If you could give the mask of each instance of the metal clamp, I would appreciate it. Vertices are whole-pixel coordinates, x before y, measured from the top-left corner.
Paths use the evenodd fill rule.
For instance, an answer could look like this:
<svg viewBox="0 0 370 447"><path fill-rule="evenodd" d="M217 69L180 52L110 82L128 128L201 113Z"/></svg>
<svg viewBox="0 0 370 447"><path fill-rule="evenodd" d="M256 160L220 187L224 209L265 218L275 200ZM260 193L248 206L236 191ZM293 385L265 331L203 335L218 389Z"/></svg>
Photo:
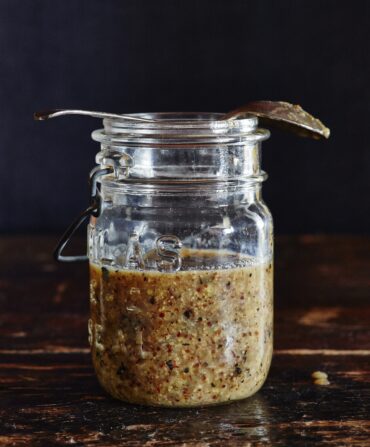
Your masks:
<svg viewBox="0 0 370 447"><path fill-rule="evenodd" d="M113 167L103 168L96 166L90 173L89 181L90 185L90 191L91 201L89 207L84 210L72 223L67 229L62 236L55 249L53 254L56 261L63 262L79 262L88 260L88 255L66 256L62 255L62 252L73 235L87 217L91 216L98 217L101 212L101 198L97 183L98 178L113 172Z"/></svg>

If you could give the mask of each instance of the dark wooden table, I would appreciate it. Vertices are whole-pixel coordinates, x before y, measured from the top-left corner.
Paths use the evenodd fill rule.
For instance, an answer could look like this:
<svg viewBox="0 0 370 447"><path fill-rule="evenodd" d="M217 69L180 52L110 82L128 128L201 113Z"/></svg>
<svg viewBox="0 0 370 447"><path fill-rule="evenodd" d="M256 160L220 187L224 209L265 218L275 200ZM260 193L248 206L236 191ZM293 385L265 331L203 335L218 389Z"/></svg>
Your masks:
<svg viewBox="0 0 370 447"><path fill-rule="evenodd" d="M370 446L369 428L370 328L370 237L308 236L278 238L276 246L275 351L269 378L261 391L250 399L225 406L182 410L157 409L123 404L108 397L98 385L91 365L87 339L88 299L87 265L56 265L50 255L56 237L6 237L0 239L0 446L59 446L63 445L88 446L283 446ZM313 385L311 373L317 370L328 372L330 386Z"/></svg>

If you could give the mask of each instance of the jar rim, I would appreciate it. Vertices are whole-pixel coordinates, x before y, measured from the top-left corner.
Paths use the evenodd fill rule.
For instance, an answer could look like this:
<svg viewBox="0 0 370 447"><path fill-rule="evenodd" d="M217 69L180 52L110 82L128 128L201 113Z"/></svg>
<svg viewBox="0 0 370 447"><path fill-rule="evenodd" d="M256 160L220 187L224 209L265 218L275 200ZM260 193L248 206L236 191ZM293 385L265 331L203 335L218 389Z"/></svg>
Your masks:
<svg viewBox="0 0 370 447"><path fill-rule="evenodd" d="M210 129L214 130L221 129L232 129L253 130L257 127L258 121L257 117L250 115L235 119L227 120L222 119L225 114L214 112L148 112L144 113L134 113L127 115L136 118L142 118L153 121L139 121L113 118L105 118L104 122L108 123L114 128L124 128L141 129L145 128L178 129Z"/></svg>
<svg viewBox="0 0 370 447"><path fill-rule="evenodd" d="M108 118L103 120L104 128L93 131L92 136L94 140L106 145L117 144L139 144L155 146L163 144L178 145L199 143L203 144L235 143L245 141L261 141L267 139L270 134L268 130L258 128L258 117L248 115L230 120L223 120L223 113L197 112L160 112L158 113L136 113L128 115L153 120L147 122L124 119Z"/></svg>

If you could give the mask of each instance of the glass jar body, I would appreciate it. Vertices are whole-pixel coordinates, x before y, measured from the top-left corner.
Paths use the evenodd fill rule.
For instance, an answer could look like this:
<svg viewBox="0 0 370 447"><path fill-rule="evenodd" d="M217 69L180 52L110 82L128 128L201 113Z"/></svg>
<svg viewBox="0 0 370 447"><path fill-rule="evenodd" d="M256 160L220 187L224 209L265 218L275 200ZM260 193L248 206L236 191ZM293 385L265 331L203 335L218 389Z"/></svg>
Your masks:
<svg viewBox="0 0 370 447"><path fill-rule="evenodd" d="M257 181L235 182L221 181L165 185L141 182L133 184L102 180L101 186L102 208L99 217L91 219L89 227L90 291L91 316L89 322L89 336L95 370L101 384L112 396L128 402L164 406L192 406L218 404L248 397L261 387L267 375L272 355L273 294L272 235L272 218L261 197L261 183Z"/></svg>

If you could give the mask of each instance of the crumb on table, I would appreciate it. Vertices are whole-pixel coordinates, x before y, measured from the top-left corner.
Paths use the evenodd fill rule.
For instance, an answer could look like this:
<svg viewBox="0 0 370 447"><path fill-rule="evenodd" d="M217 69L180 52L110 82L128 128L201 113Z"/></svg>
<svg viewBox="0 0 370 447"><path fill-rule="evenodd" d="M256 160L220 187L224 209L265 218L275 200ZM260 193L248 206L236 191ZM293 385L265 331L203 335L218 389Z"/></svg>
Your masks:
<svg viewBox="0 0 370 447"><path fill-rule="evenodd" d="M320 371L316 371L312 373L311 376L315 385L323 386L328 385L330 384L327 373Z"/></svg>

